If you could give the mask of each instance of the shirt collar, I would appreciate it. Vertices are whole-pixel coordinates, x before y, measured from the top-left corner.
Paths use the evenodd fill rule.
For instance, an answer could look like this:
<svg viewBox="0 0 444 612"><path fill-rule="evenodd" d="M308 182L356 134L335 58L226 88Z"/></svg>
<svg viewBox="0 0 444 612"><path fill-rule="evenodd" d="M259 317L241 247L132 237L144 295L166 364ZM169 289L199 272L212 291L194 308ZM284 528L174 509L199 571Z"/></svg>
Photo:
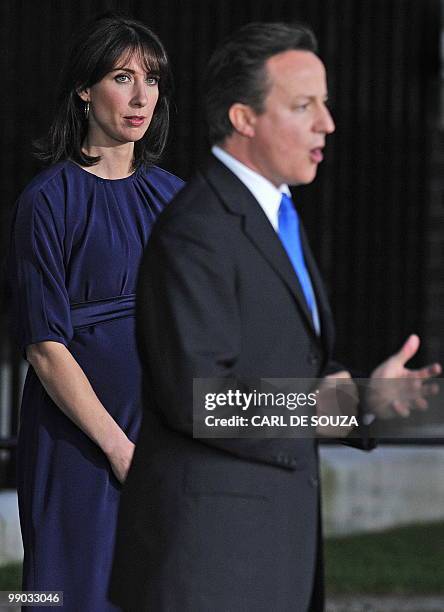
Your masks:
<svg viewBox="0 0 444 612"><path fill-rule="evenodd" d="M288 185L282 184L278 189L267 179L244 164L220 147L215 145L211 150L214 156L230 169L249 190L256 199L276 231L278 230L278 214L282 193L285 193L291 197L291 194Z"/></svg>

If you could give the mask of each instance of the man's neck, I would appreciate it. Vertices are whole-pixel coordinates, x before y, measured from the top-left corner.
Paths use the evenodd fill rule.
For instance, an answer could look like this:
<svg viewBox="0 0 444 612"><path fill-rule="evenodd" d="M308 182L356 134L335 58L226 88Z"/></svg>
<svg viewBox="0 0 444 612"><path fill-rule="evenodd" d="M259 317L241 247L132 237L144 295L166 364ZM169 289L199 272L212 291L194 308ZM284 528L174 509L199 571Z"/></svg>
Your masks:
<svg viewBox="0 0 444 612"><path fill-rule="evenodd" d="M236 136L227 137L223 142L218 144L220 148L250 169L269 181L278 189L282 182L275 177L269 176L263 170L258 160L257 161L251 151L251 142L245 138L240 138Z"/></svg>

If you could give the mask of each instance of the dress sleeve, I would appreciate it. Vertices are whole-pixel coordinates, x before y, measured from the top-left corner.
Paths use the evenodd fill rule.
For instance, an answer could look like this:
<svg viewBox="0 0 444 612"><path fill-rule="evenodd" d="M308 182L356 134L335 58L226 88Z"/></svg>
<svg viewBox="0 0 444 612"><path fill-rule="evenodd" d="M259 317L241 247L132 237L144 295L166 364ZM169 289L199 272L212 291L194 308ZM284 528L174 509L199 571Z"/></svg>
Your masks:
<svg viewBox="0 0 444 612"><path fill-rule="evenodd" d="M13 223L9 264L9 283L12 300L11 309L14 331L20 348L25 356L27 345L49 340L59 342L67 346L73 336L69 301L65 279L64 242L65 227L63 202L52 203L42 190L30 190L24 192L17 203Z"/></svg>

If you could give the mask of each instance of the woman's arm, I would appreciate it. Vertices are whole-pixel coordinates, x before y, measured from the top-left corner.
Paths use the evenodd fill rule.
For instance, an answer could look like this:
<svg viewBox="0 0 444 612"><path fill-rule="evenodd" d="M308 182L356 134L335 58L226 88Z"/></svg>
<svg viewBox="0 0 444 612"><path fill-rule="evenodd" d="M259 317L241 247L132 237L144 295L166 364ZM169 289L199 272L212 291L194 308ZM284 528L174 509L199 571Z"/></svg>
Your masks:
<svg viewBox="0 0 444 612"><path fill-rule="evenodd" d="M100 447L108 459L115 475L120 482L124 482L131 462L134 450L134 445L101 403L82 369L67 348L59 342L46 341L29 345L26 351L28 360L34 369L48 394L65 415L73 421L88 437Z"/></svg>

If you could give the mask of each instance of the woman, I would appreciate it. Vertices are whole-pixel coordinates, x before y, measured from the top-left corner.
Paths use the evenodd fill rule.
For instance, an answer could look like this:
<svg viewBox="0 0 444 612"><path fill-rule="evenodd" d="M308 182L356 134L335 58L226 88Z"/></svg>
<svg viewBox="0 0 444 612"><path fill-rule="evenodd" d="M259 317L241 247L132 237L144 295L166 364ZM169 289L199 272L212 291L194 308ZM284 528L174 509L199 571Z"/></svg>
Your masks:
<svg viewBox="0 0 444 612"><path fill-rule="evenodd" d="M160 211L182 186L180 179L153 165L161 154L167 138L170 79L167 57L159 38L141 23L109 15L100 17L85 28L74 43L63 74L57 113L46 141L40 145L40 156L52 165L33 180L20 197L15 214L11 255L11 277L19 343L30 365L23 395L18 453L19 467L18 487L21 525L25 552L23 586L25 590L64 590L64 611L105 612L117 609L106 599L120 490L130 465L141 418L140 391L140 366L137 358L134 325L134 299L138 266L151 228Z"/></svg>

